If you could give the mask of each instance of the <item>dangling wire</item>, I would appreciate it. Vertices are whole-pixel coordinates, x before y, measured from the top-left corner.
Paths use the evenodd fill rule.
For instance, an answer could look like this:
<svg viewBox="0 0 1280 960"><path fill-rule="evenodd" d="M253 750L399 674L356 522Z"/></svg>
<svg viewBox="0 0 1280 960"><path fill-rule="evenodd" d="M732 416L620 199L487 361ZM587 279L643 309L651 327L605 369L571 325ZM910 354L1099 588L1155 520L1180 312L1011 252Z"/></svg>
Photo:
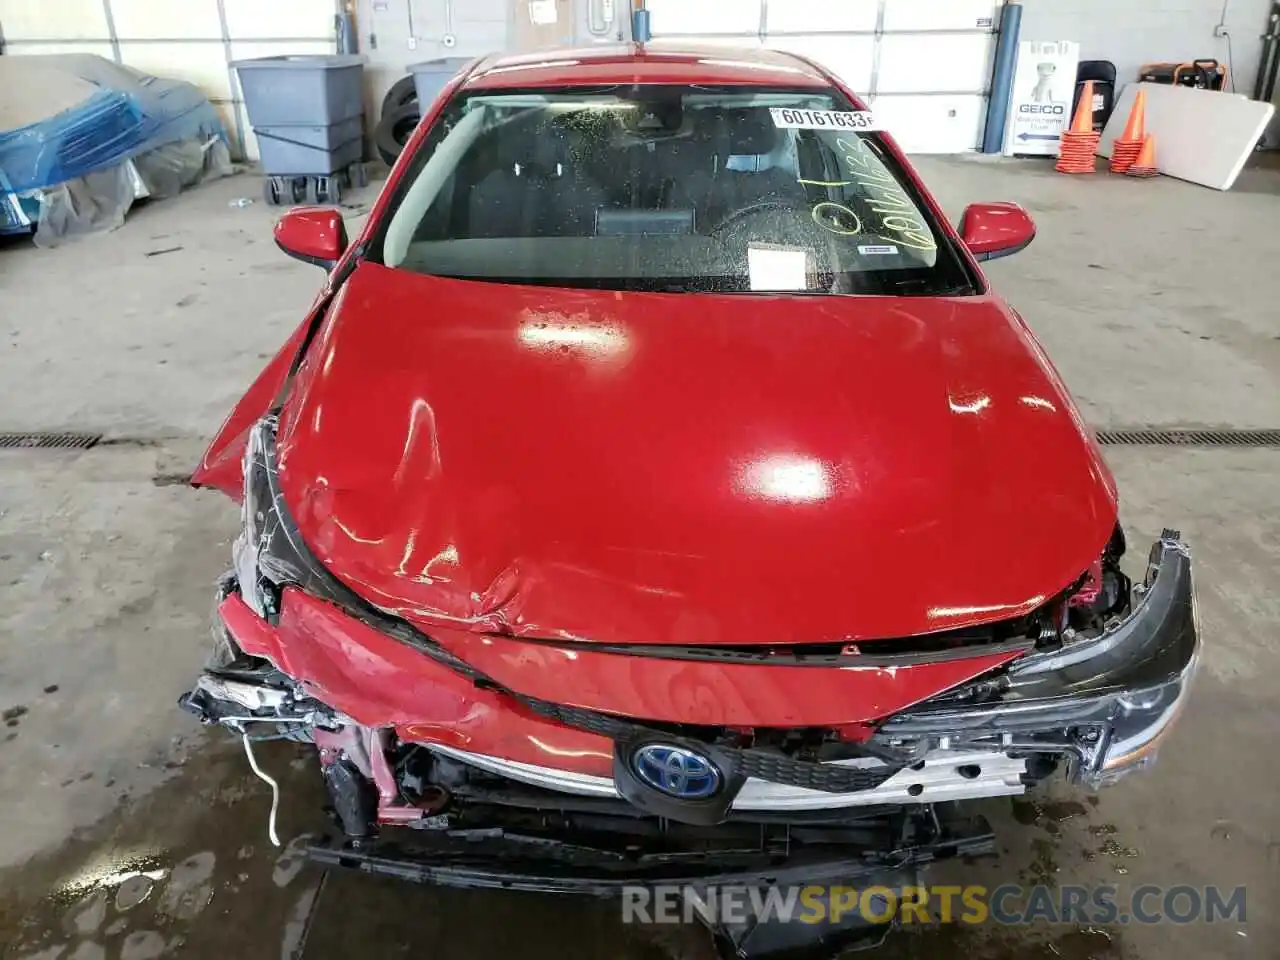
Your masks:
<svg viewBox="0 0 1280 960"><path fill-rule="evenodd" d="M279 801L279 787L276 781L262 770L257 763L252 747L250 738L247 732L242 732L242 741L249 764L254 774L270 787L272 794L268 823L268 831L270 842L277 848L282 846L277 833L276 823Z"/></svg>

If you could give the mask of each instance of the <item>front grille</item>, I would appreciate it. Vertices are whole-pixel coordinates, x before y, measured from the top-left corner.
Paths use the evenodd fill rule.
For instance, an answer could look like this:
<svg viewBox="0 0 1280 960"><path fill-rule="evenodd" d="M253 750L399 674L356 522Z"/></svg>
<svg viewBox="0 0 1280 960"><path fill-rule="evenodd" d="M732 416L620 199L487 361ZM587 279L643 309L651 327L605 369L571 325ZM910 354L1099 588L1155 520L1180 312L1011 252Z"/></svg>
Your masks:
<svg viewBox="0 0 1280 960"><path fill-rule="evenodd" d="M547 702L508 692L513 697L539 715L555 722L614 740L625 740L644 734L662 733L657 730L607 714Z"/></svg>
<svg viewBox="0 0 1280 960"><path fill-rule="evenodd" d="M735 752L740 772L749 777L785 785L832 793L849 793L872 789L882 784L899 771L899 767L883 764L872 767L856 767L806 761L764 751L748 749Z"/></svg>
<svg viewBox="0 0 1280 960"><path fill-rule="evenodd" d="M833 793L851 793L875 788L897 773L902 767L881 764L871 767L853 767L796 759L782 753L754 748L743 749L716 743L716 749L729 757L737 773L747 777L795 787ZM676 736L690 739L692 731L684 730L674 732L594 711L550 703L517 695L520 701L541 716L559 723L617 741L624 741L640 737ZM722 731L713 728L695 732L691 738L711 744Z"/></svg>

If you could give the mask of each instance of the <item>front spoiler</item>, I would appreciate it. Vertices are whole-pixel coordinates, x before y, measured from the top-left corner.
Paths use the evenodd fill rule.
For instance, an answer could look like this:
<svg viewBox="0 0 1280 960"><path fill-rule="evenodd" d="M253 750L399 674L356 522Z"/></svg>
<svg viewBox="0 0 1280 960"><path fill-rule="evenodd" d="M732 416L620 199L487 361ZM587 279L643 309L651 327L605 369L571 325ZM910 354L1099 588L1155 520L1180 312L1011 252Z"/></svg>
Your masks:
<svg viewBox="0 0 1280 960"><path fill-rule="evenodd" d="M932 816L932 811L921 811L920 823L934 824L932 837L868 844L862 830L849 832L858 839L846 844L805 845L803 827L789 828L785 854L717 849L702 853L685 851L624 857L605 849L509 833L493 828L479 838L476 831L416 831L412 843L379 839L356 844L334 837L308 847L309 858L324 866L346 868L418 883L473 889L500 889L536 893L571 894L599 898L615 897L627 888L682 884L713 886L742 886L835 883L864 886L866 876L901 871L916 872L935 860L986 855L994 852L994 835L983 817Z"/></svg>
<svg viewBox="0 0 1280 960"><path fill-rule="evenodd" d="M772 852L743 850L653 853L632 858L583 846L581 842L548 843L546 838L511 835L474 837L473 831L421 831L412 846L380 840L357 845L334 837L309 847L309 859L324 867L344 868L405 881L461 888L563 894L622 901L626 920L625 898L647 902L644 894L684 894L703 904L717 902L716 893L806 889L833 901L840 891L903 890L918 886L922 870L935 860L993 854L995 837L985 819L961 817L929 808L907 816L894 814L881 819L879 829L851 825L844 831L851 842L805 844L804 839L830 838L833 828L779 827L786 840ZM709 927L721 957L739 960L782 954L792 956L818 950L825 956L882 943L894 924L853 910L842 915L833 910L808 919L756 913L750 897L741 897L747 911L739 916L695 911L693 917ZM631 817L621 816L622 828Z"/></svg>

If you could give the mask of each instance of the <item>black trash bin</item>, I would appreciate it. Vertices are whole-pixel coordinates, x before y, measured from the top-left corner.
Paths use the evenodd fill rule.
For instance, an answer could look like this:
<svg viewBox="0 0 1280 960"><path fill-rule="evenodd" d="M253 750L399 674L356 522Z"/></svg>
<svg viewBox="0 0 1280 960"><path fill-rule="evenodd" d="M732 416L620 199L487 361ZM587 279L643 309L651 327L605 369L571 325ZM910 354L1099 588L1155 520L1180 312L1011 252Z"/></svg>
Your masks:
<svg viewBox="0 0 1280 960"><path fill-rule="evenodd" d="M1093 97L1093 130L1101 133L1115 108L1117 69L1111 61L1100 60L1080 61L1077 72L1077 81L1072 110L1073 118L1086 82L1092 81L1094 86Z"/></svg>

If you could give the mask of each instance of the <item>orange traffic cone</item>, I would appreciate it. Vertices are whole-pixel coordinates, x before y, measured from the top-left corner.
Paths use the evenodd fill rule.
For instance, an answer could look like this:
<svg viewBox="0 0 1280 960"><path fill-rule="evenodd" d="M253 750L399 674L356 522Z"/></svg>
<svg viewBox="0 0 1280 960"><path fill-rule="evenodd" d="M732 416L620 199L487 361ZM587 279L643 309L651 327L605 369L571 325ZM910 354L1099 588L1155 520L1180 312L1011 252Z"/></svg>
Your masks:
<svg viewBox="0 0 1280 960"><path fill-rule="evenodd" d="M1142 178L1150 178L1159 174L1156 164L1156 142L1154 134L1146 134L1139 155L1125 172L1127 176Z"/></svg>
<svg viewBox="0 0 1280 960"><path fill-rule="evenodd" d="M1079 134L1093 132L1093 96L1094 90L1093 81L1087 81L1083 90L1073 118L1071 132Z"/></svg>
<svg viewBox="0 0 1280 960"><path fill-rule="evenodd" d="M1093 81L1087 81L1085 85L1070 129L1062 133L1059 160L1055 168L1058 172L1070 174L1082 174L1093 173L1095 169L1095 155L1101 135L1093 131Z"/></svg>
<svg viewBox="0 0 1280 960"><path fill-rule="evenodd" d="M1139 89L1124 131L1120 139L1127 141L1142 143L1145 136L1145 101L1146 95L1145 90Z"/></svg>
<svg viewBox="0 0 1280 960"><path fill-rule="evenodd" d="M1139 89L1122 135L1114 141L1112 149L1111 171L1118 174L1127 172L1137 159L1143 147L1145 136L1145 91Z"/></svg>

